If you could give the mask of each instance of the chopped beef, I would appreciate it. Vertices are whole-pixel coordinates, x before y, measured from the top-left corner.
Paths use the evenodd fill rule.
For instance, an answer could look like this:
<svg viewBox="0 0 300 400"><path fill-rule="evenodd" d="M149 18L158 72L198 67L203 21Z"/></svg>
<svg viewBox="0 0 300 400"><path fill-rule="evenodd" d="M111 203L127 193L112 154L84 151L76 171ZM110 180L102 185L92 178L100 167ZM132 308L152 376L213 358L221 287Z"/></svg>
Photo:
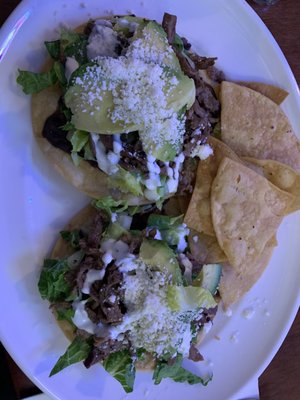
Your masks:
<svg viewBox="0 0 300 400"><path fill-rule="evenodd" d="M139 250L142 243L143 238L141 235L137 236L135 236L129 233L129 232L124 234L118 239L129 245L129 253L134 254L139 254Z"/></svg>
<svg viewBox="0 0 300 400"><path fill-rule="evenodd" d="M213 81L220 83L225 80L225 76L224 72L218 69L214 66L211 66L207 68L207 74L209 78Z"/></svg>
<svg viewBox="0 0 300 400"><path fill-rule="evenodd" d="M200 328L206 323L211 322L212 322L217 312L218 308L218 306L215 306L217 307L206 309L205 309L202 311L201 316L199 319L193 321L199 329Z"/></svg>
<svg viewBox="0 0 300 400"><path fill-rule="evenodd" d="M203 56L199 56L198 54L190 52L189 55L190 58L194 63L197 70L202 69L206 69L214 65L217 59L216 57L212 58L205 57Z"/></svg>
<svg viewBox="0 0 300 400"><path fill-rule="evenodd" d="M180 64L180 66L182 70L188 77L193 78L196 76L197 72L194 67L194 66L190 61L189 63L188 59L179 51L174 46L173 49L175 52Z"/></svg>
<svg viewBox="0 0 300 400"><path fill-rule="evenodd" d="M109 222L108 217L106 213L100 210L99 210L94 219L89 231L87 239L87 247L95 248L99 248L103 232L108 224Z"/></svg>
<svg viewBox="0 0 300 400"><path fill-rule="evenodd" d="M67 138L68 132L63 130L61 127L66 124L67 120L63 112L58 109L51 115L47 118L43 128L42 134L44 138L46 138L53 146L58 148L70 154L72 150L72 145Z"/></svg>
<svg viewBox="0 0 300 400"><path fill-rule="evenodd" d="M90 319L95 323L115 324L122 322L124 314L126 310L122 303L122 299L124 295L124 291L121 287L123 279L123 275L115 265L111 264L107 266L105 275L103 280L94 282L91 286L90 295L91 299L85 304L85 309Z"/></svg>
<svg viewBox="0 0 300 400"><path fill-rule="evenodd" d="M177 20L177 18L175 15L167 14L169 13L164 13L162 24L162 26L167 35L168 42L169 44L173 44L175 36L175 32Z"/></svg>
<svg viewBox="0 0 300 400"><path fill-rule="evenodd" d="M93 347L88 356L85 360L84 363L85 367L88 368L97 363L104 360L111 354L118 351L126 349L130 349L130 343L126 337L126 335L124 335L125 337L123 341L119 341L111 339L105 340L96 346Z"/></svg>
<svg viewBox="0 0 300 400"><path fill-rule="evenodd" d="M193 189L196 177L197 166L197 162L195 159L187 157L188 158L185 158L183 166L180 172L179 182L177 194L180 195L185 195L193 192Z"/></svg>
<svg viewBox="0 0 300 400"><path fill-rule="evenodd" d="M197 79L197 84L196 86L197 90L196 97L200 105L204 107L207 111L214 115L219 112L220 108L220 104L219 102L216 98L215 93L212 87L210 86L201 79Z"/></svg>
<svg viewBox="0 0 300 400"><path fill-rule="evenodd" d="M203 361L204 359L203 357L195 346L194 344L191 344L189 351L189 355L188 358L193 361L197 362L199 361Z"/></svg>
<svg viewBox="0 0 300 400"><path fill-rule="evenodd" d="M121 134L121 138L123 149L121 152L120 166L129 171L140 171L146 173L148 172L147 162L147 158L146 154L143 149L142 143L139 138L138 132L132 132L128 134Z"/></svg>
<svg viewBox="0 0 300 400"><path fill-rule="evenodd" d="M90 256L84 258L83 262L82 262L77 270L76 279L76 284L79 289L82 289L84 284L87 272L91 269L95 269L98 270L102 269L104 265L102 261L99 257L95 258ZM99 250L98 249L97 255L99 254Z"/></svg>
<svg viewBox="0 0 300 400"><path fill-rule="evenodd" d="M88 36L90 35L94 27L95 23L95 21L93 20L89 20L87 24L85 26L84 30L84 34Z"/></svg>
<svg viewBox="0 0 300 400"><path fill-rule="evenodd" d="M181 37L181 39L183 43L184 49L186 50L190 50L191 46L191 42L190 44L187 39L185 37Z"/></svg>

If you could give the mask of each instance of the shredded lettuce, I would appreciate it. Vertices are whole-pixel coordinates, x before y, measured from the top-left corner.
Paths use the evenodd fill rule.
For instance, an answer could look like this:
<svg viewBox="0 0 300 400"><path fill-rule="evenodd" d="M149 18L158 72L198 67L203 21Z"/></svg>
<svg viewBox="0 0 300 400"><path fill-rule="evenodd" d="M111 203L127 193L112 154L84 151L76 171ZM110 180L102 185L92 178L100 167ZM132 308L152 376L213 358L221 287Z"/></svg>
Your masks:
<svg viewBox="0 0 300 400"><path fill-rule="evenodd" d="M186 244L185 238L188 234L188 230L183 223L183 216L172 217L161 215L155 214L151 214L148 219L147 223L148 227L154 227L158 229L161 235L162 240L165 240L171 247L178 246L178 251L181 252L183 251Z"/></svg>
<svg viewBox="0 0 300 400"><path fill-rule="evenodd" d="M64 320L68 321L71 326L76 327L74 326L72 318L73 318L75 314L75 310L70 306L69 308L57 307L55 307L56 317L57 315L57 320Z"/></svg>
<svg viewBox="0 0 300 400"><path fill-rule="evenodd" d="M62 29L60 35L60 49L62 54L66 57L71 57L75 58L77 62L81 65L87 63L87 52L86 48L87 48L88 39L87 35L69 30L65 29Z"/></svg>
<svg viewBox="0 0 300 400"><path fill-rule="evenodd" d="M43 299L47 299L51 302L66 300L66 297L70 296L72 289L70 285L65 279L65 273L71 269L67 260L63 260L45 259L43 267L39 279L38 286L40 294Z"/></svg>
<svg viewBox="0 0 300 400"><path fill-rule="evenodd" d="M36 73L22 70L18 70L19 74L17 78L17 83L21 85L24 93L27 94L31 94L36 93L42 90L55 84L58 79L55 71L53 68L49 71L44 73Z"/></svg>
<svg viewBox="0 0 300 400"><path fill-rule="evenodd" d="M82 339L78 336L76 336L72 343L69 346L64 354L60 357L50 373L50 377L54 375L62 370L67 367L75 363L82 361L86 359L92 347L90 341Z"/></svg>
<svg viewBox="0 0 300 400"><path fill-rule="evenodd" d="M127 210L128 206L127 202L122 200L116 201L118 200L114 200L111 196L107 196L97 200L93 201L92 204L95 208L103 210L111 217L111 216L113 212L117 212L119 213L124 211Z"/></svg>
<svg viewBox="0 0 300 400"><path fill-rule="evenodd" d="M54 85L58 82L65 86L66 80L64 73L64 68L59 61L55 61L52 67L48 72L38 73L31 72L18 69L19 74L16 81L22 86L22 89L25 94L31 94L39 92L49 87Z"/></svg>
<svg viewBox="0 0 300 400"><path fill-rule="evenodd" d="M177 227L178 225L182 224L183 220L183 215L172 217L164 215L156 214L151 214L148 219L147 223L148 227L155 227L161 231L162 230L168 230L173 227Z"/></svg>
<svg viewBox="0 0 300 400"><path fill-rule="evenodd" d="M153 378L155 385L159 384L165 378L170 378L176 382L186 382L190 384L196 384L200 383L205 386L206 386L210 380L211 382L212 376L205 378L198 376L187 370L182 367L182 363L183 357L179 353L176 358L172 360L172 364L168 361L162 360L159 361L156 366L153 374Z"/></svg>
<svg viewBox="0 0 300 400"><path fill-rule="evenodd" d="M136 196L144 194L143 193L142 186L139 177L132 174L131 172L127 171L119 166L119 168L118 172L114 174L109 177L109 185L112 187L117 188L124 193L131 193Z"/></svg>
<svg viewBox="0 0 300 400"><path fill-rule="evenodd" d="M60 40L56 40L54 41L45 41L44 43L47 50L52 59L57 60L59 60L60 56Z"/></svg>
<svg viewBox="0 0 300 400"><path fill-rule="evenodd" d="M88 142L89 140L89 133L84 131L79 130L75 130L71 135L70 137L70 141L73 147L72 150L74 152L80 152Z"/></svg>
<svg viewBox="0 0 300 400"><path fill-rule="evenodd" d="M109 372L114 378L120 382L126 392L128 393L133 391L134 382L135 378L135 366L131 356L128 350L124 350L116 352L110 354L107 359L104 360L103 365L107 372Z"/></svg>

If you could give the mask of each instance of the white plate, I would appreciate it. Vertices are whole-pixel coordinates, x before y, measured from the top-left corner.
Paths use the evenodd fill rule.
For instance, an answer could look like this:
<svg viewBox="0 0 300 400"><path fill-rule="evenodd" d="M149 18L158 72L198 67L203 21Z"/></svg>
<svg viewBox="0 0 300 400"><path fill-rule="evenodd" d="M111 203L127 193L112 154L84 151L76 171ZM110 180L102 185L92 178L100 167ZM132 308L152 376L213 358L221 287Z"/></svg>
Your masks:
<svg viewBox="0 0 300 400"><path fill-rule="evenodd" d="M43 40L56 38L55 30L61 22L71 25L77 25L92 16L100 16L112 10L116 13L133 13L161 20L164 10L178 15L178 32L188 38L200 54L219 57L218 64L230 78L259 80L279 84L291 93L283 106L296 131L300 135L300 103L298 89L287 62L267 29L245 2L237 0L223 0L147 1L87 0L42 2L37 0L24 0L0 31L0 52L4 55L0 65L1 196L0 200L1 240L0 298L1 310L0 329L2 342L27 375L44 391L57 399L95 400L104 399L183 399L238 399L239 390L257 378L270 361L286 335L299 305L300 214L296 213L284 219L278 234L278 245L267 270L260 281L234 310L232 318L219 314L213 329L201 347L201 351L207 360L213 363L214 379L207 387L177 384L165 379L160 386L151 385L150 373L137 373L134 395L125 395L120 385L99 366L87 370L81 365L72 366L50 379L48 374L56 360L65 350L67 342L56 325L46 302L41 301L36 286L39 271L42 261L54 242L56 234L71 216L87 202L86 198L61 179L44 159L33 140L30 119L30 100L15 83L18 68L39 70L46 53L42 45ZM255 314L249 321L242 316L242 310L254 306Z"/></svg>

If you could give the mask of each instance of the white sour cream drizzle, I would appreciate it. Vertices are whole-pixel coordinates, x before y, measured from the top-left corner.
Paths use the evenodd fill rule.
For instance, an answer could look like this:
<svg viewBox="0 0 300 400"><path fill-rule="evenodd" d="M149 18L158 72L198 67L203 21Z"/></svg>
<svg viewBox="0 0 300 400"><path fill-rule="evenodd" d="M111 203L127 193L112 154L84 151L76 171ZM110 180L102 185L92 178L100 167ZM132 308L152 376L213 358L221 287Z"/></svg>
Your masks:
<svg viewBox="0 0 300 400"><path fill-rule="evenodd" d="M91 133L91 137L94 144L98 166L101 170L109 175L115 174L118 170L118 165L120 158L120 154L122 150L122 145L120 135L113 135L114 139L113 140L113 150L106 153L106 149L103 143L101 142L99 134Z"/></svg>
<svg viewBox="0 0 300 400"><path fill-rule="evenodd" d="M180 153L179 155L175 157L174 161L175 165L173 169L169 167L169 163L166 163L167 170L168 176L167 184L168 192L171 193L175 193L177 190L179 179L179 172L185 158L183 153Z"/></svg>
<svg viewBox="0 0 300 400"><path fill-rule="evenodd" d="M105 274L105 268L98 270L92 269L87 272L83 287L81 290L81 292L85 294L89 294L90 292L90 288L93 283L98 280L102 280Z"/></svg>

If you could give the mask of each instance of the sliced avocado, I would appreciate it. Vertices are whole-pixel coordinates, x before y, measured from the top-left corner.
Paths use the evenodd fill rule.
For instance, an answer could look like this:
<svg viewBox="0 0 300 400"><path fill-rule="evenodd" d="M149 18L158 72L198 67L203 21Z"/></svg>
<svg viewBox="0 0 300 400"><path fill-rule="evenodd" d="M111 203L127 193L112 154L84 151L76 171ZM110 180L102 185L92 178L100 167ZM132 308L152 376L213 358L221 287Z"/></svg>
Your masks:
<svg viewBox="0 0 300 400"><path fill-rule="evenodd" d="M180 268L175 255L172 249L163 241L156 240L150 239L144 239L140 248L140 257L144 262L152 267L156 270L160 270L163 272L167 272L172 278L172 282L179 285L182 284L182 276Z"/></svg>
<svg viewBox="0 0 300 400"><path fill-rule="evenodd" d="M191 311L200 308L211 308L216 306L216 303L213 297L209 291L201 287L185 286L175 286L169 285L167 289L167 299L168 305L172 311L181 312Z"/></svg>
<svg viewBox="0 0 300 400"><path fill-rule="evenodd" d="M137 29L141 30L146 25L147 21L146 19L141 18L129 15L124 15L126 16L120 16L114 17L112 21L114 25L113 28L116 32L121 33L126 37L130 37L134 33L135 33Z"/></svg>
<svg viewBox="0 0 300 400"><path fill-rule="evenodd" d="M71 109L73 115L71 121L76 128L76 129L90 132L106 134L112 134L124 132L124 130L132 131L137 130L137 126L133 124L125 124L120 121L112 122L110 117L110 113L113 109L113 96L111 91L107 90L101 90L101 98L99 95L99 87L102 87L103 82L107 88L109 84L109 77L97 74L93 74L90 84L83 81L82 77L86 74L87 70L96 71L98 65L91 63L83 65L74 72L71 78L69 87L64 96L66 106ZM92 102L89 100L93 98Z"/></svg>
<svg viewBox="0 0 300 400"><path fill-rule="evenodd" d="M185 106L187 110L191 108L195 101L196 91L194 80L190 78L181 72L179 74L178 72L173 75L178 79L178 83L170 92L168 96L168 108L172 108L175 112L179 112Z"/></svg>
<svg viewBox="0 0 300 400"><path fill-rule="evenodd" d="M181 70L180 64L178 59L175 53L172 48L168 43L166 33L160 24L155 21L149 21L143 28L139 28L134 35L132 43L138 39L145 43L145 48L154 47L160 55L164 55L160 64L169 67L174 70L180 72ZM130 46L129 49L130 52Z"/></svg>
<svg viewBox="0 0 300 400"><path fill-rule="evenodd" d="M216 294L219 284L221 276L222 268L220 264L204 264L201 271L197 277L193 280L193 286L200 286L210 291L211 294L214 295Z"/></svg>
<svg viewBox="0 0 300 400"><path fill-rule="evenodd" d="M115 222L116 223L111 223L108 227L105 233L105 237L115 239L119 239L122 235L127 233L128 231L122 227L119 223Z"/></svg>

